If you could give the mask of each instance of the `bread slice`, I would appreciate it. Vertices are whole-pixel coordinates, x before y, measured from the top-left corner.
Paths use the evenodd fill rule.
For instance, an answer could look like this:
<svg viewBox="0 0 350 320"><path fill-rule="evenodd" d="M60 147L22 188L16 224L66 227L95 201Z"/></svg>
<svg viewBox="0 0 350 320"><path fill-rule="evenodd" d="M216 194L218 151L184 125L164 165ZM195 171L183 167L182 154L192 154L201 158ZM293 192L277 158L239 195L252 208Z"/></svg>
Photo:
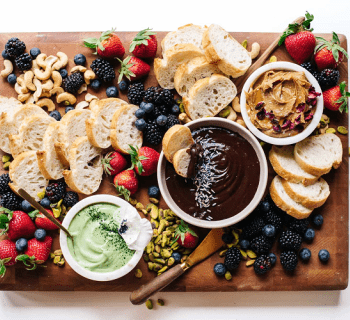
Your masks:
<svg viewBox="0 0 350 320"><path fill-rule="evenodd" d="M325 202L330 194L329 184L321 177L317 182L312 185L308 186L304 186L303 184L297 183L292 183L282 179L282 184L284 189L289 196L295 201L310 209L313 209L322 206Z"/></svg>
<svg viewBox="0 0 350 320"><path fill-rule="evenodd" d="M283 178L288 181L294 183L301 183L306 186L314 184L318 179L318 177L310 174L302 169L294 159L294 145L290 145L281 147L273 145L269 153L269 159L272 166L276 173Z"/></svg>
<svg viewBox="0 0 350 320"><path fill-rule="evenodd" d="M228 32L218 25L212 24L204 33L202 42L206 57L209 62L217 63L219 68L222 72L235 78L236 78L244 74L250 66L252 62L250 55L246 49L228 33Z"/></svg>
<svg viewBox="0 0 350 320"><path fill-rule="evenodd" d="M10 98L5 97L0 95L0 116L4 113L11 113L18 107L22 106L22 103L18 100L12 97Z"/></svg>
<svg viewBox="0 0 350 320"><path fill-rule="evenodd" d="M91 111L86 109L76 109L67 113L62 117L58 135L58 141L54 144L57 155L62 164L69 167L69 151L71 146L75 140L79 137L86 136L86 127L85 122L91 116Z"/></svg>
<svg viewBox="0 0 350 320"><path fill-rule="evenodd" d="M102 181L103 169L101 161L102 156L101 153L101 149L95 147L91 145L87 136L77 138L71 146L69 153L70 170L64 170L63 175L68 186L76 192L88 195L97 191Z"/></svg>
<svg viewBox="0 0 350 320"><path fill-rule="evenodd" d="M203 28L199 26L191 24L187 24L178 28L176 31L170 32L165 36L161 42L161 45L163 53L175 45L180 44L186 44L190 43L196 46L203 51L202 44L202 40L203 34L206 28L207 27Z"/></svg>
<svg viewBox="0 0 350 320"><path fill-rule="evenodd" d="M89 119L86 120L86 132L90 142L93 146L101 148L107 148L111 146L110 135L110 128L113 116L116 111L122 106L127 104L125 101L117 98L108 98L97 101L96 105L93 109Z"/></svg>
<svg viewBox="0 0 350 320"><path fill-rule="evenodd" d="M66 168L60 161L55 150L54 144L58 141L58 135L59 129L61 122L57 121L53 121L55 122L50 123L45 132L43 139L43 144L41 150L36 151L39 168L42 173L46 179L53 180L57 180L63 178L63 172Z"/></svg>
<svg viewBox="0 0 350 320"><path fill-rule="evenodd" d="M293 200L286 192L283 186L281 177L277 176L272 180L270 187L270 194L272 199L277 206L288 214L292 216L297 219L301 219L306 218L311 214L312 210Z"/></svg>
<svg viewBox="0 0 350 320"><path fill-rule="evenodd" d="M208 62L204 56L200 56L202 57L197 57L179 66L175 74L174 81L174 85L176 90L180 96L187 96L190 90L195 83L197 81L204 78L209 77L214 74L223 74L220 70L217 65Z"/></svg>
<svg viewBox="0 0 350 320"><path fill-rule="evenodd" d="M12 190L16 192L19 188L23 189L38 202L40 200L37 194L42 191L46 188L49 182L42 174L39 168L36 153L35 151L28 151L22 153L13 160L10 165L9 171L9 175L12 182L9 184Z"/></svg>
<svg viewBox="0 0 350 320"><path fill-rule="evenodd" d="M217 114L229 104L235 97L237 93L236 87L230 79L222 75L215 74L210 77L205 78L197 81L192 88L191 88L187 97L183 97L183 102L187 115L193 120L205 117L215 116Z"/></svg>
<svg viewBox="0 0 350 320"><path fill-rule="evenodd" d="M32 115L24 119L20 127L17 135L9 135L11 153L13 157L17 157L21 153L27 151L35 151L39 150L43 148L43 140L46 130L51 123L56 122L56 120L50 116L40 114L38 115Z"/></svg>
<svg viewBox="0 0 350 320"><path fill-rule="evenodd" d="M176 44L169 49L164 52L163 59L158 58L154 59L154 72L157 80L159 84L162 88L170 89L174 89L174 81L175 73L177 69L180 65L189 61L192 59L203 55L202 51L199 48L192 44Z"/></svg>
<svg viewBox="0 0 350 320"><path fill-rule="evenodd" d="M331 170L332 166L336 169L339 167L342 161L342 156L343 152L342 145L340 138L334 134L329 133L309 137L299 142L295 145L294 154L295 159L302 169L311 174L319 176L327 173Z"/></svg>
<svg viewBox="0 0 350 320"><path fill-rule="evenodd" d="M186 149L195 143L194 142L190 129L188 127L181 125L175 125L169 129L165 134L162 141L162 150L166 158L169 162L173 163L173 158L176 152L182 149Z"/></svg>
<svg viewBox="0 0 350 320"><path fill-rule="evenodd" d="M185 178L189 177L188 176L188 168L190 163L191 157L190 152L190 148L179 149L174 155L173 158L173 165L175 170L177 174Z"/></svg>

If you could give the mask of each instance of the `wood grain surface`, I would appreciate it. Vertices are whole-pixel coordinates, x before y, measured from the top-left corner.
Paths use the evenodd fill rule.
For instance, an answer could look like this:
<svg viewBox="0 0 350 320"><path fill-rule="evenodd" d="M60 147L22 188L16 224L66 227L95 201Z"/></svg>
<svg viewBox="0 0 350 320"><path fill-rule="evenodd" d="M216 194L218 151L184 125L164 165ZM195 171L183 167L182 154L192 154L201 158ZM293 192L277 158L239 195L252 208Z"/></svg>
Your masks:
<svg viewBox="0 0 350 320"><path fill-rule="evenodd" d="M314 241L310 244L303 243L303 247L308 247L312 253L311 260L306 265L300 261L296 271L292 274L284 271L278 260L276 265L270 272L263 276L257 276L251 267L247 268L244 262L240 264L231 281L216 277L213 271L213 266L218 262L224 262L217 253L198 265L192 268L166 288L165 291L240 291L257 290L261 291L296 290L341 290L346 288L348 284L348 246L349 239L348 224L349 220L348 205L348 137L339 135L342 141L344 150L343 162L338 170L333 170L324 177L330 186L331 194L325 205L315 210L315 213L321 213L324 217L324 224L316 233ZM57 291L132 291L146 283L155 276L153 272L148 271L146 264L142 259L136 267L142 270L144 276L140 279L136 278L132 272L120 279L109 282L97 282L86 279L75 273L67 264L61 268L48 261L47 268L39 268L34 271L27 271L19 264L14 267L7 268L7 274L0 282L0 290ZM69 55L69 63L67 70L74 66L73 58L75 54L82 53L86 55L89 66L95 57L90 49L82 47L82 39L93 36L98 37L100 33L94 32L84 33L36 33L0 34L0 47L2 51L7 40L11 37L16 36L25 42L28 50L33 47L39 47L43 53L49 55L62 51ZM277 33L231 33L239 42L248 39L248 51L253 42L258 42L261 46L261 55L279 34ZM147 187L156 183L156 175L150 177L141 177L140 182L140 189L136 195L137 199L144 204L148 204ZM348 126L348 115L334 112L326 112L331 119L331 127L335 128L340 125ZM9 97L17 97L16 91L4 79L0 79L0 94ZM97 194L115 194L111 178L105 177ZM273 54L277 57L278 61L292 61L283 46L276 49ZM118 32L128 52L129 44L137 32ZM318 258L318 251L324 248L330 252L331 258L327 264L322 264ZM346 60L340 67L341 81L348 79L348 64ZM157 84L152 67L150 74L145 81L145 88ZM105 91L106 85L96 93L90 87L88 91L100 98L106 98ZM53 250L59 248L58 234L55 230L54 235ZM344 35L340 35L341 45L347 50L347 41ZM269 182L275 175L270 165L269 170ZM160 43L166 32L159 32L157 36ZM208 231L204 230L198 230L202 239ZM331 34L317 34L327 39L331 39ZM78 97L78 102L84 100L85 92ZM63 116L65 107L57 106ZM272 251L279 255L279 249L275 246ZM166 204L161 200L160 206L166 209ZM120 98L127 100L126 95L121 93ZM0 56L0 64L3 65L3 58ZM269 150L269 146L265 146L266 154ZM158 57L162 53L158 47ZM116 71L120 67L115 63Z"/></svg>

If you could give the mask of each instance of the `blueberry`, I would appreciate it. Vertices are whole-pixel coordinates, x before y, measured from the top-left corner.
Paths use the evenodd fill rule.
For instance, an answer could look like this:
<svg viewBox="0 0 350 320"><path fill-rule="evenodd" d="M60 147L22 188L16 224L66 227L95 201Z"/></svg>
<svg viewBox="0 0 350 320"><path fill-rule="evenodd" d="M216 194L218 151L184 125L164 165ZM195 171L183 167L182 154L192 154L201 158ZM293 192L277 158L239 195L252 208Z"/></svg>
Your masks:
<svg viewBox="0 0 350 320"><path fill-rule="evenodd" d="M60 115L59 111L55 110L53 111L48 115L54 118L55 120L60 121L61 117L61 113Z"/></svg>
<svg viewBox="0 0 350 320"><path fill-rule="evenodd" d="M23 238L19 238L16 242L16 250L19 252L23 252L27 249L28 245L28 243L27 239Z"/></svg>
<svg viewBox="0 0 350 320"><path fill-rule="evenodd" d="M250 242L248 240L244 240L244 239L240 241L239 244L242 250L245 250L249 249L250 245Z"/></svg>
<svg viewBox="0 0 350 320"><path fill-rule="evenodd" d="M34 234L34 237L39 241L44 241L44 240L46 236L46 231L43 229L37 229Z"/></svg>
<svg viewBox="0 0 350 320"><path fill-rule="evenodd" d="M122 80L119 84L119 89L122 91L126 91L128 89L129 85L128 81L124 80Z"/></svg>
<svg viewBox="0 0 350 320"><path fill-rule="evenodd" d="M37 57L41 52L41 50L39 48L35 47L30 50L30 54L33 60L37 58Z"/></svg>
<svg viewBox="0 0 350 320"><path fill-rule="evenodd" d="M69 113L68 112L75 109L73 106L69 105L70 106L66 106L65 109L65 113Z"/></svg>
<svg viewBox="0 0 350 320"><path fill-rule="evenodd" d="M21 204L21 207L23 211L27 213L33 210L32 206L31 205L27 200L23 200Z"/></svg>
<svg viewBox="0 0 350 320"><path fill-rule="evenodd" d="M154 105L151 103L146 103L142 109L144 109L146 113L152 113L154 109Z"/></svg>
<svg viewBox="0 0 350 320"><path fill-rule="evenodd" d="M135 115L136 117L140 119L144 117L145 116L145 112L144 110L139 108L139 109L136 110Z"/></svg>
<svg viewBox="0 0 350 320"><path fill-rule="evenodd" d="M82 54L78 54L76 55L75 55L74 59L74 63L77 65L85 65L86 61L86 57Z"/></svg>
<svg viewBox="0 0 350 320"><path fill-rule="evenodd" d="M325 249L321 249L318 254L319 258L321 262L327 262L329 260L330 256L329 252L327 252L329 251Z"/></svg>
<svg viewBox="0 0 350 320"><path fill-rule="evenodd" d="M311 252L308 248L304 248L302 249L301 249L299 253L299 258L300 256L301 260L305 262L310 260L311 256Z"/></svg>
<svg viewBox="0 0 350 320"><path fill-rule="evenodd" d="M135 121L135 125L136 127L139 131L143 131L146 127L147 125L145 120L143 119L139 119Z"/></svg>
<svg viewBox="0 0 350 320"><path fill-rule="evenodd" d="M150 188L149 186L148 193L149 197L154 198L158 198L160 193L160 191L158 187L156 186L151 186Z"/></svg>
<svg viewBox="0 0 350 320"><path fill-rule="evenodd" d="M274 266L277 260L277 258L275 254L273 253L269 253L268 256L270 258L272 266L273 264Z"/></svg>
<svg viewBox="0 0 350 320"><path fill-rule="evenodd" d="M12 73L13 74L10 74L7 78L8 83L12 85L15 85L17 81L17 79L16 75Z"/></svg>
<svg viewBox="0 0 350 320"><path fill-rule="evenodd" d="M2 53L2 57L6 60L10 60L10 56L7 54L6 50L3 50Z"/></svg>
<svg viewBox="0 0 350 320"><path fill-rule="evenodd" d="M268 224L269 225L265 225L262 230L263 235L270 238L274 237L276 233L276 229L275 226Z"/></svg>
<svg viewBox="0 0 350 320"><path fill-rule="evenodd" d="M214 267L214 271L216 275L221 277L225 275L226 271L227 271L225 265L222 263L216 263Z"/></svg>
<svg viewBox="0 0 350 320"><path fill-rule="evenodd" d="M314 238L315 237L315 233L314 229L310 228L308 228L305 233L304 235L304 239L307 241L311 242Z"/></svg>
<svg viewBox="0 0 350 320"><path fill-rule="evenodd" d="M178 115L180 111L180 109L178 105L176 104L174 104L171 109L171 113L175 115Z"/></svg>
<svg viewBox="0 0 350 320"><path fill-rule="evenodd" d="M141 109L145 110L145 107L147 103L143 101L142 101L139 106Z"/></svg>
<svg viewBox="0 0 350 320"><path fill-rule="evenodd" d="M167 117L165 115L161 115L157 117L156 121L159 126L165 126L167 122Z"/></svg>
<svg viewBox="0 0 350 320"><path fill-rule="evenodd" d="M319 215L314 216L313 221L314 225L318 227L322 226L323 222L323 216L321 214L317 214Z"/></svg>
<svg viewBox="0 0 350 320"><path fill-rule="evenodd" d="M224 233L222 236L222 241L227 244L229 244L233 242L234 238L232 234L230 233Z"/></svg>
<svg viewBox="0 0 350 320"><path fill-rule="evenodd" d="M92 89L96 91L100 89L101 85L101 81L97 79L96 79L92 81L91 84L90 83Z"/></svg>
<svg viewBox="0 0 350 320"><path fill-rule="evenodd" d="M68 75L68 73L66 69L60 69L59 72L61 76L63 79L67 77Z"/></svg>
<svg viewBox="0 0 350 320"><path fill-rule="evenodd" d="M117 97L118 95L118 91L117 87L113 86L111 86L106 89L106 93L107 97Z"/></svg>
<svg viewBox="0 0 350 320"><path fill-rule="evenodd" d="M175 263L180 263L181 261L182 255L180 253L176 252L175 252L173 253L172 254L173 259L174 257Z"/></svg>
<svg viewBox="0 0 350 320"><path fill-rule="evenodd" d="M262 200L264 201L261 201L259 205L260 209L263 213L267 213L271 208L272 207L270 203L266 200Z"/></svg>
<svg viewBox="0 0 350 320"><path fill-rule="evenodd" d="M45 208L50 208L50 203L51 205L50 199L49 201L48 197L44 197L40 202L40 205L44 207Z"/></svg>

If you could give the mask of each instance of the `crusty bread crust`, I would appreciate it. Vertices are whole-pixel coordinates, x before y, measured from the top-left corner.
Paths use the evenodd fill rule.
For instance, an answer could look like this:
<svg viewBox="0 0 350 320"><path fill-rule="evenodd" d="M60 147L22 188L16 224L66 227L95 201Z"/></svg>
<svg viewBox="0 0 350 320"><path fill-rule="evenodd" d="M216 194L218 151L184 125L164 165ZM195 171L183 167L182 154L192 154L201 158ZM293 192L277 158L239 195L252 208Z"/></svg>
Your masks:
<svg viewBox="0 0 350 320"><path fill-rule="evenodd" d="M45 178L49 180L56 180L54 176L53 178L47 169L47 165L48 165L46 161L47 152L44 150L40 150L36 152L39 169Z"/></svg>
<svg viewBox="0 0 350 320"><path fill-rule="evenodd" d="M332 168L332 166L325 168L318 168L308 164L309 163L304 162L302 158L295 152L294 155L294 157L299 166L305 171L311 174L316 176L320 176L329 173Z"/></svg>
<svg viewBox="0 0 350 320"><path fill-rule="evenodd" d="M66 157L66 147L64 143L58 142L54 144L55 150L58 157L58 158L63 165L68 167L69 166L69 162Z"/></svg>
<svg viewBox="0 0 350 320"><path fill-rule="evenodd" d="M173 157L173 165L175 170L177 174L185 178L189 177L188 176L188 166L190 162L190 156L188 152L189 148L184 148L186 149L181 149L176 152ZM183 164L186 163L185 167L183 167Z"/></svg>

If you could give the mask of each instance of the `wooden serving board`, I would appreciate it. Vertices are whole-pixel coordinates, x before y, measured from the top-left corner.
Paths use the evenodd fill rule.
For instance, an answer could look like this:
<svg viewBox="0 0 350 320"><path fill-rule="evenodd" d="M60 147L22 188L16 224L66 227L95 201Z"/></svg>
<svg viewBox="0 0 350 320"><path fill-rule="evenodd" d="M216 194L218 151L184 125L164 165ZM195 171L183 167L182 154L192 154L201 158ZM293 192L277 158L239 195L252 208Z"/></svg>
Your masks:
<svg viewBox="0 0 350 320"><path fill-rule="evenodd" d="M343 162L339 169L332 171L324 177L330 185L331 195L325 204L314 212L324 215L324 223L320 230L316 230L316 236L312 244L303 243L303 247L308 247L312 253L311 261L306 264L300 262L295 272L291 274L284 271L278 261L275 267L264 276L258 276L242 262L230 281L216 277L213 271L213 266L218 262L224 262L217 253L189 271L164 290L169 291L237 291L258 290L262 291L287 290L341 290L346 288L348 284L348 251L349 233L348 224L349 220L348 205L348 137L339 135L342 141L344 150ZM84 278L74 272L67 263L62 269L53 264L51 260L47 262L47 268L39 268L34 271L28 271L18 264L14 267L7 268L7 274L0 282L0 290L61 291L132 291L153 278L156 274L148 271L146 264L142 258L137 267L142 270L144 276L140 279L136 278L132 272L120 279L109 282L95 282ZM1 51L9 38L17 37L25 42L28 50L33 47L39 47L43 53L55 55L59 50L65 52L69 57L68 72L74 65L73 59L75 54L84 53L88 60L87 67L96 56L92 54L92 50L82 47L82 39L89 37L98 37L100 33L88 33L38 33L0 34L0 45ZM258 42L261 46L261 53L269 46L278 35L274 33L231 33L239 42L248 39L248 51L253 42ZM156 183L156 175L150 177L144 177L140 179L140 189L135 197L144 204L148 204L147 187ZM337 128L338 125L348 126L348 115L335 112L326 112L331 119L331 127ZM0 94L9 97L17 97L16 91L4 79L0 79ZM111 179L105 177L101 186L97 193L102 194L115 194ZM117 32L127 49L136 32ZM319 250L325 248L330 252L331 258L327 264L322 264L317 257ZM279 61L292 61L283 46L273 53ZM346 60L340 67L341 81L348 80L348 64ZM157 84L152 67L150 74L145 81L145 88ZM105 87L96 93L90 88L88 92L95 94L100 98L106 98ZM53 250L58 249L60 244L56 230L53 235L54 239ZM341 45L347 50L347 41L344 35L340 35ZM159 44L166 33L160 31L157 35ZM275 175L270 165L269 172L269 183ZM198 230L202 238L208 230ZM327 39L331 39L331 34L320 34ZM121 93L120 98L127 100L126 95ZM271 250L279 255L278 247ZM64 115L64 107L59 107L60 112ZM84 100L85 92L77 100ZM166 204L161 200L161 207L166 208ZM3 65L3 58L0 56L0 64ZM162 52L158 47L158 57ZM270 148L266 146L266 154ZM118 66L116 62L116 71Z"/></svg>

